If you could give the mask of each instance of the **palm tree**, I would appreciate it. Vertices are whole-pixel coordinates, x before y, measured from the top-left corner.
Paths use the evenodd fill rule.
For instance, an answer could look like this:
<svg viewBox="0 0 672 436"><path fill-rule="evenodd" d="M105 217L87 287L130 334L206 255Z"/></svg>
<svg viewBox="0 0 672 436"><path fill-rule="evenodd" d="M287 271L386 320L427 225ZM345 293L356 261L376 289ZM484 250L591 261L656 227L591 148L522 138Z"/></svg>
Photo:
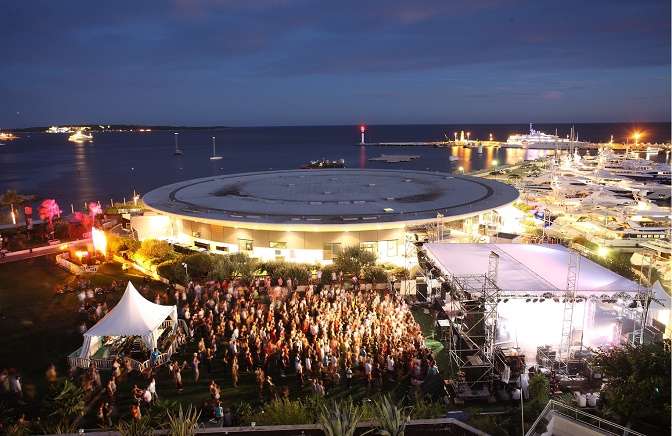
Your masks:
<svg viewBox="0 0 672 436"><path fill-rule="evenodd" d="M410 417L410 408L404 408L400 407L396 404L392 403L388 395L385 395L374 403L374 409L378 418L379 433L386 436L404 436L405 428Z"/></svg>
<svg viewBox="0 0 672 436"><path fill-rule="evenodd" d="M42 220L47 220L48 224L49 233L53 235L53 219L61 214L61 210L57 203L54 199L46 199L42 201L39 207L39 215Z"/></svg>
<svg viewBox="0 0 672 436"><path fill-rule="evenodd" d="M354 405L351 400L347 400L340 403L334 402L329 405L322 405L319 417L319 423L326 436L353 436L362 417L362 410Z"/></svg>

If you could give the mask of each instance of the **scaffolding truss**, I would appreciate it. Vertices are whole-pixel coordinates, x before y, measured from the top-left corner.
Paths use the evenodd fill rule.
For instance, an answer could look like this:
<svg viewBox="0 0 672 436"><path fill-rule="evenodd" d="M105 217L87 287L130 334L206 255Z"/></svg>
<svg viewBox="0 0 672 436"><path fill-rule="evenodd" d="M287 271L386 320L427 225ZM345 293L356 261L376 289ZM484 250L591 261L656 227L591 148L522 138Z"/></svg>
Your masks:
<svg viewBox="0 0 672 436"><path fill-rule="evenodd" d="M566 371L566 362L569 361L571 348L574 305L576 300L576 293L577 285L580 269L580 260L582 256L577 252L570 249L568 259L568 266L564 307L563 311L562 332L558 355L558 360Z"/></svg>
<svg viewBox="0 0 672 436"><path fill-rule="evenodd" d="M453 369L461 375L460 383L466 384L471 390L481 390L486 387L491 392L495 376L495 343L497 320L497 305L500 298L500 289L496 286L499 257L496 253L491 252L489 260L488 270L487 274L454 276L450 277L449 284L450 299L453 303L454 315L450 317L450 327L448 341L448 352Z"/></svg>

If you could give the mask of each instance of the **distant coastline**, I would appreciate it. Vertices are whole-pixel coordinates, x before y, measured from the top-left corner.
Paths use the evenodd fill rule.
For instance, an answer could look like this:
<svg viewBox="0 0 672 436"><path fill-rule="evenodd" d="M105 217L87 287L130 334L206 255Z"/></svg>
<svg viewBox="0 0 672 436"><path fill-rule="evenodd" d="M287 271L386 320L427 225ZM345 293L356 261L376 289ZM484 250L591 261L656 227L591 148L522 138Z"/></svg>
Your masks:
<svg viewBox="0 0 672 436"><path fill-rule="evenodd" d="M117 132L121 131L125 132L130 131L136 131L139 129L148 129L152 131L164 131L187 130L194 130L198 131L203 130L222 130L232 128L228 126L179 126L157 125L123 124L110 124L106 125L98 124L72 124L72 126L86 128L95 132L101 132L110 131ZM45 132L50 126L33 126L31 127L12 129L7 129L16 132L25 132L29 133L40 132Z"/></svg>

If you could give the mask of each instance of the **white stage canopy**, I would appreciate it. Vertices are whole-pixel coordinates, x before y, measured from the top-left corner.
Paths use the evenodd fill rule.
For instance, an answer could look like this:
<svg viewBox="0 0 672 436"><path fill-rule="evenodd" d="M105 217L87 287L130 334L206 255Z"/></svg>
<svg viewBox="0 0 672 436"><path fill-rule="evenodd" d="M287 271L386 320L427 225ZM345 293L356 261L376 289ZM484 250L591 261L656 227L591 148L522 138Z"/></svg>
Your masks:
<svg viewBox="0 0 672 436"><path fill-rule="evenodd" d="M84 343L79 357L88 357L98 349L101 337L110 336L116 337L125 336L140 336L150 351L156 347L158 338L161 333L160 327L166 319L171 318L177 324L177 311L176 306L167 306L155 304L147 300L134 288L133 284L129 281L124 294L117 305L84 334Z"/></svg>
<svg viewBox="0 0 672 436"><path fill-rule="evenodd" d="M565 247L560 245L502 244L475 244L429 243L424 245L427 255L444 274L451 276L486 274L488 269L489 255L491 251L499 255L499 266L497 278L497 284L502 292L523 292L528 293L561 292L566 290L569 258L569 253ZM618 292L638 292L638 284L584 257L581 257L576 288L578 294L612 294Z"/></svg>

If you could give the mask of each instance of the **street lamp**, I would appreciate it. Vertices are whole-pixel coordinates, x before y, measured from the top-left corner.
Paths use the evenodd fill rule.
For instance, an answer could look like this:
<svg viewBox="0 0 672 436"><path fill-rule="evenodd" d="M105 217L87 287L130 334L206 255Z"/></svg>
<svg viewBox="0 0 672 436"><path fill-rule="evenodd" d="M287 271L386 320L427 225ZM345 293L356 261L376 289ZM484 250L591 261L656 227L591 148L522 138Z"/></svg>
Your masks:
<svg viewBox="0 0 672 436"><path fill-rule="evenodd" d="M187 278L189 277L188 272L188 267L187 263L184 263L183 261L182 266L183 266L185 270L185 274L187 277Z"/></svg>
<svg viewBox="0 0 672 436"><path fill-rule="evenodd" d="M498 164L498 160L494 159L493 161L492 159L492 165L496 167Z"/></svg>
<svg viewBox="0 0 672 436"><path fill-rule="evenodd" d="M459 166L458 169L459 172L464 173L464 168L463 166Z"/></svg>

